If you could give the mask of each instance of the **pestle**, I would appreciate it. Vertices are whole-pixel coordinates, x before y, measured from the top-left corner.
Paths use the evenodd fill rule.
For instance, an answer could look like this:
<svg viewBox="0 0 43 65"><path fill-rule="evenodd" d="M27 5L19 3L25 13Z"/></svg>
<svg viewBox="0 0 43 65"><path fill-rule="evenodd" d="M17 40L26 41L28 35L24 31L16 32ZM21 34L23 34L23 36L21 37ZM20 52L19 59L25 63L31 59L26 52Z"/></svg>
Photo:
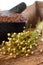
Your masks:
<svg viewBox="0 0 43 65"><path fill-rule="evenodd" d="M9 10L6 11L1 14L2 16L6 16L14 13L20 13L26 9L26 4L23 2L14 7Z"/></svg>

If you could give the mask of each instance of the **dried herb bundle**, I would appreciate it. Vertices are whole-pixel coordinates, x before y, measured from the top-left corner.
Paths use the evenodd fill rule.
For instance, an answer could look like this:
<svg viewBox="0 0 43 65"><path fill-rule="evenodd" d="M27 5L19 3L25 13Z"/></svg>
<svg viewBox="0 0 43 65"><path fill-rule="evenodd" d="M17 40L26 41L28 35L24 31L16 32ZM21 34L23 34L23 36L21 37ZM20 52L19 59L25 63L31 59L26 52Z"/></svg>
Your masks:
<svg viewBox="0 0 43 65"><path fill-rule="evenodd" d="M2 47L0 49L0 54L3 54L1 55L6 54L7 54L11 57L17 58L15 57L23 55L28 56L29 56L29 55L34 53L34 52L33 48L37 46L37 40L39 37L39 33L36 31L28 31L24 30L23 32L16 34L18 33L9 34L11 33L6 34L8 35L8 40L10 41L3 41L2 43Z"/></svg>

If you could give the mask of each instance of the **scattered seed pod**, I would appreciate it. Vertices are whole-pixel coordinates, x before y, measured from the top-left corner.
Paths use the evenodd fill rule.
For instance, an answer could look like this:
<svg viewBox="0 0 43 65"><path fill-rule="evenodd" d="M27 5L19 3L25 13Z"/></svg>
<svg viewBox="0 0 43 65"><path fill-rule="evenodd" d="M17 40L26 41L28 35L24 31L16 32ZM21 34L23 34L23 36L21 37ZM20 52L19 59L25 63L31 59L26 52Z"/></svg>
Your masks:
<svg viewBox="0 0 43 65"><path fill-rule="evenodd" d="M10 36L12 34L8 33L7 35Z"/></svg>
<svg viewBox="0 0 43 65"><path fill-rule="evenodd" d="M6 50L9 52L10 52L10 47Z"/></svg>
<svg viewBox="0 0 43 65"><path fill-rule="evenodd" d="M36 48L38 44L35 44Z"/></svg>
<svg viewBox="0 0 43 65"><path fill-rule="evenodd" d="M32 45L30 45L30 49L32 49Z"/></svg>
<svg viewBox="0 0 43 65"><path fill-rule="evenodd" d="M27 57L30 55L27 53L26 56Z"/></svg>
<svg viewBox="0 0 43 65"><path fill-rule="evenodd" d="M23 52L27 49L26 48L27 47L22 48L22 52Z"/></svg>
<svg viewBox="0 0 43 65"><path fill-rule="evenodd" d="M1 53L5 55L7 53L5 51Z"/></svg>
<svg viewBox="0 0 43 65"><path fill-rule="evenodd" d="M31 51L32 56L34 53L34 51Z"/></svg>
<svg viewBox="0 0 43 65"><path fill-rule="evenodd" d="M30 49L28 49L27 52L30 53Z"/></svg>
<svg viewBox="0 0 43 65"><path fill-rule="evenodd" d="M38 50L40 51L41 54L43 51L42 49Z"/></svg>
<svg viewBox="0 0 43 65"><path fill-rule="evenodd" d="M12 53L8 54L11 56L14 54Z"/></svg>

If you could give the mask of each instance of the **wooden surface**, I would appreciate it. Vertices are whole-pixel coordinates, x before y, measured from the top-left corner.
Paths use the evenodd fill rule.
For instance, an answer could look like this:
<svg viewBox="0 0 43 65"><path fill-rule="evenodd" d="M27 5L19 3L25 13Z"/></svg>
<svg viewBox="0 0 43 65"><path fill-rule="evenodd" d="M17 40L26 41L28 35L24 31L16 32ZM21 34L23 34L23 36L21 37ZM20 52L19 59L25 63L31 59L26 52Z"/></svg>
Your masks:
<svg viewBox="0 0 43 65"><path fill-rule="evenodd" d="M39 50L42 49L43 50L43 42L39 40L38 41L38 46L35 48L34 53L35 54L28 56L30 57L23 57L25 56L18 58L14 59L13 57L11 60L11 57L10 59L8 55L6 55L2 56L4 55L0 56L0 65L43 65L43 52L41 54Z"/></svg>

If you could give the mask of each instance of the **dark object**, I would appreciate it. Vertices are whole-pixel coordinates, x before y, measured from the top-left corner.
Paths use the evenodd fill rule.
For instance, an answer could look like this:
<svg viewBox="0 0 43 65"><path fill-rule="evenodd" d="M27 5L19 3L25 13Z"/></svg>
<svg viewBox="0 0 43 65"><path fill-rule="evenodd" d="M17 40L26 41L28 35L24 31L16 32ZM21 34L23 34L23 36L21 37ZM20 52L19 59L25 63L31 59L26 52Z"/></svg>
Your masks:
<svg viewBox="0 0 43 65"><path fill-rule="evenodd" d="M14 32L18 33L23 31L24 29L24 25L26 28L27 24L27 20L21 15L17 13L15 14L14 14L7 16L0 16L0 42L4 41L2 40L7 40L7 33L14 33Z"/></svg>
<svg viewBox="0 0 43 65"><path fill-rule="evenodd" d="M12 33L17 32L15 33L22 32L24 28L24 25L26 28L26 22L25 21L23 22L8 22L10 23L6 22L0 22L0 41L1 43L4 39L6 42L7 38L7 33Z"/></svg>
<svg viewBox="0 0 43 65"><path fill-rule="evenodd" d="M21 3L9 10L3 13L1 14L5 16L6 16L13 13L20 13L26 9L26 4L23 2Z"/></svg>
<svg viewBox="0 0 43 65"><path fill-rule="evenodd" d="M23 30L25 25L26 28L26 22L25 21L23 22L8 22L10 23L6 22L0 22L0 33L12 33L16 32L16 33L24 31Z"/></svg>

